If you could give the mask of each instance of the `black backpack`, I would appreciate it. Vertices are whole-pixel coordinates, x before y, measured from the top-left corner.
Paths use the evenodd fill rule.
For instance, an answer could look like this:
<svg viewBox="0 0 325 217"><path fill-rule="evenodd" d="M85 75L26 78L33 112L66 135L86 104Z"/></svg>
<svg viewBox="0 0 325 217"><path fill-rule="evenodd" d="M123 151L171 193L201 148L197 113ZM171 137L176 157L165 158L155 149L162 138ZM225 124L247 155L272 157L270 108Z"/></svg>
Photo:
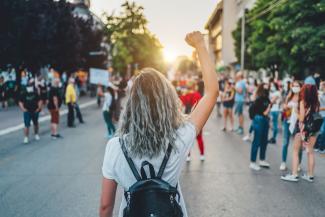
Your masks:
<svg viewBox="0 0 325 217"><path fill-rule="evenodd" d="M317 133L320 129L322 125L323 121L323 117L317 112L310 114L305 118L304 124L305 122L304 130L309 133Z"/></svg>
<svg viewBox="0 0 325 217"><path fill-rule="evenodd" d="M141 171L141 177L139 174L132 160L129 156L125 147L123 139L120 139L121 148L134 176L135 176L137 182L132 185L128 190L124 192L125 200L126 198L127 205L123 212L123 217L183 217L183 213L181 208L179 204L180 195L176 187L171 186L170 184L161 179L168 161L171 153L172 147L171 145L168 146L167 151L164 158L158 173L156 176L153 165L146 161L142 162ZM148 166L149 168L151 178L148 178L144 169L145 166Z"/></svg>

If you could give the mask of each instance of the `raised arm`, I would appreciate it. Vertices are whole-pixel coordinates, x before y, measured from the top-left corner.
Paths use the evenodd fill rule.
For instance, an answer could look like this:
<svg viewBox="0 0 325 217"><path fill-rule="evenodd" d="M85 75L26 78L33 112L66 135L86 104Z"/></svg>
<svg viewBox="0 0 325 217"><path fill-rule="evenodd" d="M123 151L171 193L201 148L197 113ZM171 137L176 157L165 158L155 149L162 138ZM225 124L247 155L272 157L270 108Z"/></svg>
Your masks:
<svg viewBox="0 0 325 217"><path fill-rule="evenodd" d="M190 121L194 124L196 128L197 134L200 132L207 121L214 107L217 98L219 94L219 88L217 75L214 69L214 66L211 60L208 52L204 42L203 36L200 32L196 31L191 33L186 36L186 42L191 46L195 48L198 54L199 59L202 71L202 75L204 83L205 90L204 95L190 115Z"/></svg>

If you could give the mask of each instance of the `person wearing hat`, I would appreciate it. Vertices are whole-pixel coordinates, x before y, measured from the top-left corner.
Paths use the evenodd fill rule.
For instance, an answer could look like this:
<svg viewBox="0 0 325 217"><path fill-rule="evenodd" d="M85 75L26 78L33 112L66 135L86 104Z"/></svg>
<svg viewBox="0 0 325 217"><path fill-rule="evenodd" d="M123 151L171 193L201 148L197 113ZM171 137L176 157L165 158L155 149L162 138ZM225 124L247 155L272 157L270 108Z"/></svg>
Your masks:
<svg viewBox="0 0 325 217"><path fill-rule="evenodd" d="M39 122L38 124L39 112L41 111L42 107L41 101L38 92L35 87L34 80L35 79L29 79L27 86L21 91L19 98L19 106L22 111L23 111L24 125L25 125L24 130L24 134L25 136L23 141L26 145L29 141L29 128L32 120L34 127L35 141L40 139L38 132L39 132Z"/></svg>
<svg viewBox="0 0 325 217"><path fill-rule="evenodd" d="M285 181L295 182L299 181L298 171L299 163L299 152L302 146L306 150L308 161L307 166L307 174L303 174L301 178L309 182L314 182L314 173L315 163L314 148L316 141L316 137L315 132L310 132L306 127L308 122L315 113L319 112L320 105L318 97L316 83L313 77L310 76L305 79L304 84L299 94L298 109L298 120L295 129L294 133L292 165L292 173L280 177Z"/></svg>

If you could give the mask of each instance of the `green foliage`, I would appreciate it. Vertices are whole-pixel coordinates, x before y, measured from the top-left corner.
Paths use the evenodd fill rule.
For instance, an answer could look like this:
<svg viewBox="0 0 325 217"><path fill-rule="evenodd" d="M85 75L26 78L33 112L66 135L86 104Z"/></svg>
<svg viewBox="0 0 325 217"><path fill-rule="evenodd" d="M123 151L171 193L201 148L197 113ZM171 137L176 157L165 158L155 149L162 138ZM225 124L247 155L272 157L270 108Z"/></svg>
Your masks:
<svg viewBox="0 0 325 217"><path fill-rule="evenodd" d="M286 0L272 1L273 5L267 0L258 0L254 8L248 12L247 19L246 28L249 29L246 33L246 58L251 59L253 64L248 64L248 69L253 69L264 68L274 72L276 69L281 73L286 72L290 74L295 74L300 77L304 76L305 70L316 69L323 71L325 70L325 22L325 1L321 0ZM233 33L235 41L236 52L237 58L240 58L240 23L237 28ZM281 3L274 7L267 13L259 17L261 12L275 5L277 1Z"/></svg>
<svg viewBox="0 0 325 217"><path fill-rule="evenodd" d="M92 19L86 20L76 17L72 13L73 7L64 0L57 1L49 0L14 0L0 0L0 67L5 68L10 63L15 69L24 68L28 68L34 73L38 71L42 66L50 65L60 71L72 71L79 68L84 68L88 67L89 61L89 52L100 48L100 44L103 36L99 30L92 30L93 23Z"/></svg>
<svg viewBox="0 0 325 217"><path fill-rule="evenodd" d="M110 15L106 15L106 36L112 43L113 68L120 72L125 72L128 65L131 64L131 66L138 65L140 68L145 67L153 67L159 70L164 70L164 65L162 55L162 47L159 41L147 28L147 21L143 13L144 8L133 2L126 1L126 2L122 4L122 13L116 16L114 14Z"/></svg>

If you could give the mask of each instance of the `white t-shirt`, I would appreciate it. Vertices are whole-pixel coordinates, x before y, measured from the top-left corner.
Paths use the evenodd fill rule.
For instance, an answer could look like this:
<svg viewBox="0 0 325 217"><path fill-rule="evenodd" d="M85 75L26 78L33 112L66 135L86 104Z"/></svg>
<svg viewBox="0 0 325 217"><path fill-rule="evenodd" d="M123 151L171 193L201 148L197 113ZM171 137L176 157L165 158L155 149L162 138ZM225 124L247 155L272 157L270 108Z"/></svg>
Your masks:
<svg viewBox="0 0 325 217"><path fill-rule="evenodd" d="M271 101L274 97L277 97L276 101L273 104L271 108L271 111L280 111L281 95L280 91L275 91L270 93L270 97Z"/></svg>
<svg viewBox="0 0 325 217"><path fill-rule="evenodd" d="M122 186L124 190L128 190L136 181L136 179L133 174L126 160L122 151L121 146L119 142L119 138L115 137L108 142L105 153L102 169L103 176L107 179L114 180L121 186ZM166 181L173 186L176 186L179 180L184 163L189 152L195 141L196 137L196 131L194 126L191 122L186 122L183 126L178 129L177 134L176 143L177 150L172 152L164 172L162 179ZM151 163L154 167L156 174L160 167L166 152L162 152L159 157L152 159L147 158L137 159L139 158L132 159L139 173L141 164L141 163L146 160ZM182 194L180 185L178 185L178 189L181 196L180 203L185 217L187 217L186 207L184 201ZM119 217L123 217L123 210L126 206L125 196L123 197L119 212Z"/></svg>
<svg viewBox="0 0 325 217"><path fill-rule="evenodd" d="M104 94L104 101L102 109L104 111L109 111L110 107L112 103L112 99L113 99L111 94L107 92L105 93Z"/></svg>

